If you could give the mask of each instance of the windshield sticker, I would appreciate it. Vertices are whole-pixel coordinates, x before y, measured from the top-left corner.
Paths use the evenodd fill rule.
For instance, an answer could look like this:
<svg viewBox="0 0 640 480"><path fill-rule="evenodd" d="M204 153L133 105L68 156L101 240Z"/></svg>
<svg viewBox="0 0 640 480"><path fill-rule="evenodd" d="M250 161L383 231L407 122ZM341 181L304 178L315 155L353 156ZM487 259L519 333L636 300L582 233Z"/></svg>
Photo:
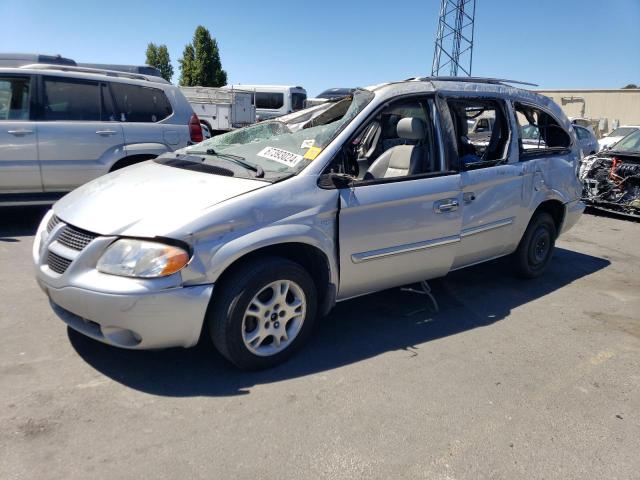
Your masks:
<svg viewBox="0 0 640 480"><path fill-rule="evenodd" d="M304 139L302 143L300 148L302 149L306 149L310 148L314 146L315 139Z"/></svg>
<svg viewBox="0 0 640 480"><path fill-rule="evenodd" d="M304 158L302 156L291 152L273 147L266 147L256 154L259 156L286 165L290 167L294 167L298 163Z"/></svg>
<svg viewBox="0 0 640 480"><path fill-rule="evenodd" d="M305 159L309 160L313 160L319 155L322 150L321 148L317 147L312 147L307 150L307 151L304 156Z"/></svg>

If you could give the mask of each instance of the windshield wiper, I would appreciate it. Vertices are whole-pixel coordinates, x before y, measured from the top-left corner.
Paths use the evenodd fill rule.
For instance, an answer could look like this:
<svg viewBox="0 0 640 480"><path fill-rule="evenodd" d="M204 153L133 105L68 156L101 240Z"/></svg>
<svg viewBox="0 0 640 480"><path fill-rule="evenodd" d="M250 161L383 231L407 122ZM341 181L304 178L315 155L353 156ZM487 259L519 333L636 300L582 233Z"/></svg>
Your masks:
<svg viewBox="0 0 640 480"><path fill-rule="evenodd" d="M264 170L258 165L254 165L250 163L245 161L244 157L236 155L224 153L225 152L216 152L213 148L209 148L204 152L188 152L191 154L203 154L218 157L236 164L241 166L246 169L254 172L256 178L260 178L264 177Z"/></svg>

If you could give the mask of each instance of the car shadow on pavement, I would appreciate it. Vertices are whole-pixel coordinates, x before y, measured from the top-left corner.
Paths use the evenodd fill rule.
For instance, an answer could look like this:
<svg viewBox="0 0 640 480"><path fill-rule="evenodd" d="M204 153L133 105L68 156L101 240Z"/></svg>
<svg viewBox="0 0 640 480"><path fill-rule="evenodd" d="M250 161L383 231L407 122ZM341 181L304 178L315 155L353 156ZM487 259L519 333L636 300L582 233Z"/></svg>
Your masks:
<svg viewBox="0 0 640 480"><path fill-rule="evenodd" d="M69 329L68 334L72 346L85 361L111 379L136 390L163 396L223 396L248 394L252 386L289 379L334 369L392 351L405 350L410 355L420 355L420 350L429 348L427 342L491 324L508 317L512 309L545 296L577 280L607 267L610 261L564 249L557 248L549 270L542 278L527 281L513 278L508 259L502 259L455 272L430 284L440 305L439 314L434 312L425 296L394 289L362 297L338 304L331 314L320 321L310 341L290 361L271 369L259 372L243 372L236 369L217 353L207 339L192 349L170 349L155 351L130 351L104 345Z"/></svg>
<svg viewBox="0 0 640 480"><path fill-rule="evenodd" d="M44 206L29 206L23 207L13 206L11 207L0 207L0 242L16 243L21 241L19 237L30 236L35 234L40 222L50 207Z"/></svg>

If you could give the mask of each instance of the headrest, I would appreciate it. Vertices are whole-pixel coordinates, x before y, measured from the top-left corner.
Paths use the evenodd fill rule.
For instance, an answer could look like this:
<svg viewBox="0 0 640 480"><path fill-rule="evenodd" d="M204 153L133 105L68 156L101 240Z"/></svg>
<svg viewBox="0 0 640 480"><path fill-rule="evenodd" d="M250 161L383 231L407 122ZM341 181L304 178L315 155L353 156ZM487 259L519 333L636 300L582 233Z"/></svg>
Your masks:
<svg viewBox="0 0 640 480"><path fill-rule="evenodd" d="M398 137L405 139L412 140L420 140L424 139L425 135L425 124L421 119L413 117L407 117L400 120L397 125L397 133Z"/></svg>

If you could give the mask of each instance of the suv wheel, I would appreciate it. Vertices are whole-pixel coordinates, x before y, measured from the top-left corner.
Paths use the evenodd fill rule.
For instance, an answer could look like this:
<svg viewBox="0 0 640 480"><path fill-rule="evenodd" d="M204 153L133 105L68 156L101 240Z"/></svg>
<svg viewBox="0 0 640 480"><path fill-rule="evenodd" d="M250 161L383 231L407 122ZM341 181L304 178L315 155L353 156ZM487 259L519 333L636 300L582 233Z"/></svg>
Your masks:
<svg viewBox="0 0 640 480"><path fill-rule="evenodd" d="M207 317L208 330L215 346L225 357L241 369L254 370L270 367L286 360L303 344L312 329L316 318L317 300L315 284L305 269L297 263L285 259L273 257L246 263L227 276L212 300L212 304Z"/></svg>
<svg viewBox="0 0 640 480"><path fill-rule="evenodd" d="M554 250L557 233L554 220L551 215L545 212L539 212L532 218L514 255L516 273L523 278L536 278L543 274L546 270Z"/></svg>

